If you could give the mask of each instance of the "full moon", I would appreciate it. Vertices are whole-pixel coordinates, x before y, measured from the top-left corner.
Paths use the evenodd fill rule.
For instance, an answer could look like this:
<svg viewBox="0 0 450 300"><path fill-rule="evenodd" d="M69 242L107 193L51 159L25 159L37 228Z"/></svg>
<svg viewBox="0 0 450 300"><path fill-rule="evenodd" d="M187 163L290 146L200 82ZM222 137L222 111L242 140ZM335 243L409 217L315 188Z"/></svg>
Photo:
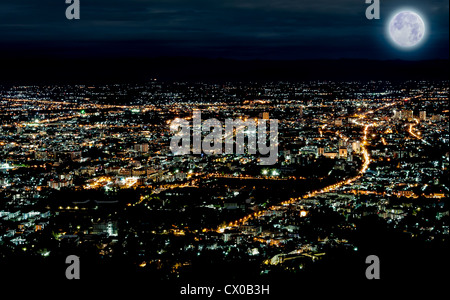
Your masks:
<svg viewBox="0 0 450 300"><path fill-rule="evenodd" d="M400 46L404 48L408 48L412 47L416 45L423 39L425 32L425 25L421 17L417 13L409 11L403 11L396 14L391 20L389 24L389 32L390 36L395 43Z"/></svg>

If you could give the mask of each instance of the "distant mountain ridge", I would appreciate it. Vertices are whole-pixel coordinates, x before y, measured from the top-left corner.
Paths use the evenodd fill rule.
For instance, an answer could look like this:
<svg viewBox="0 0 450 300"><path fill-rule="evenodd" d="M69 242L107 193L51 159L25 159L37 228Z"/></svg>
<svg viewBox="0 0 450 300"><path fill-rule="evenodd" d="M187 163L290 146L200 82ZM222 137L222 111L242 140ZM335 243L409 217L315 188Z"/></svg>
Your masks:
<svg viewBox="0 0 450 300"><path fill-rule="evenodd" d="M420 61L349 59L327 60L243 60L184 57L159 57L157 58L117 58L89 59L33 58L12 59L0 58L0 84L11 83L24 84L55 83L136 82L145 81L153 79L173 81L277 81L281 80L292 81L325 80L345 81L352 80L448 80L449 59Z"/></svg>

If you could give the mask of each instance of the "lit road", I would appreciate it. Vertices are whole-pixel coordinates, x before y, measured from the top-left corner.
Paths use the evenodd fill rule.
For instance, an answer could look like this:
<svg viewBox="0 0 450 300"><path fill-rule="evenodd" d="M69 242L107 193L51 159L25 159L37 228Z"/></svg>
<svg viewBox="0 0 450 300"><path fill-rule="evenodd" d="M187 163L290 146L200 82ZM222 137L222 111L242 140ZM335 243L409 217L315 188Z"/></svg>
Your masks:
<svg viewBox="0 0 450 300"><path fill-rule="evenodd" d="M415 138L422 141L424 143L428 145L430 145L430 143L429 143L421 136L421 132L417 131L415 133L415 125L416 127L419 123L420 122L416 119L413 120L417 123L415 124L409 124L409 126L408 133Z"/></svg>
<svg viewBox="0 0 450 300"><path fill-rule="evenodd" d="M309 192L309 193L300 197L294 198L281 202L281 205L285 206L293 204L302 199L307 199L322 194L334 191L346 185L350 185L364 175L370 166L371 160L369 152L366 146L368 145L368 139L369 129L380 125L379 123L371 121L366 117L371 114L372 114L376 111L386 108L395 104L395 102L392 102L375 109L359 115L359 120L353 122L359 126L364 126L361 144L362 165L357 175L351 178L343 180L334 184L325 187L319 190ZM270 214L270 212L278 209L279 205L273 205L266 209L258 211L231 222L224 226L220 226L214 230L222 234L226 228L227 229L235 228L248 222L249 220L258 218L265 215ZM343 139L349 139L344 136L338 130L336 134ZM209 231L206 227L203 231ZM321 129L325 129L324 125Z"/></svg>
<svg viewBox="0 0 450 300"><path fill-rule="evenodd" d="M292 180L304 180L307 178L303 177L299 177L293 176L280 178L275 176L261 176L241 175L237 175L235 176L231 174L223 174L225 175L213 173L215 174L208 175L207 177L210 178L225 178L229 179L250 180L279 180L283 181Z"/></svg>

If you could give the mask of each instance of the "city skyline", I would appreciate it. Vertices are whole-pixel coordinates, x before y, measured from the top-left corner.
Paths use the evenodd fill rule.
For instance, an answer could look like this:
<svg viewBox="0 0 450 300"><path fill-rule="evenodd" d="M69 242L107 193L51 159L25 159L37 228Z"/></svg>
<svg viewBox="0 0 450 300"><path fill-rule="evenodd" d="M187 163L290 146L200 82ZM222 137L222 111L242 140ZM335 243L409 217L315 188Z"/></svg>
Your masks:
<svg viewBox="0 0 450 300"><path fill-rule="evenodd" d="M337 280L366 280L364 260L372 254L380 258L382 280L439 280L438 266L449 263L444 253L448 248L448 142L448 81L364 82L309 82L231 83L224 84L152 81L146 84L14 86L1 89L0 166L0 261L4 278L26 269L22 260L25 256L40 280L64 279L64 260L71 255L80 256L81 281L128 280L156 282L155 291L164 292L167 285L173 294L186 293L186 283L192 287L208 279L216 294L225 292L224 285L229 278L240 284L251 278L251 284L269 283L271 294L291 290L283 288L287 282L314 282L326 285ZM183 155L172 154L170 123L177 118L190 120L195 109L201 110L203 118L232 119L279 119L278 159L275 165L259 165L260 155L249 152L207 155L190 153ZM36 266L47 264L45 272Z"/></svg>

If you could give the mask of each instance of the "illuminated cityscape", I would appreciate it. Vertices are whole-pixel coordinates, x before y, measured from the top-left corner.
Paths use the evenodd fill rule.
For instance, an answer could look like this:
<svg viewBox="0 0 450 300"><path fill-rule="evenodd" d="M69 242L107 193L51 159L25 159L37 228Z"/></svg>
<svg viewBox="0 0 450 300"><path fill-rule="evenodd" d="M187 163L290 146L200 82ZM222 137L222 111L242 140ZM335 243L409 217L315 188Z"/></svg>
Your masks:
<svg viewBox="0 0 450 300"><path fill-rule="evenodd" d="M204 280L213 275L217 280L234 279L274 280L298 278L318 279L331 272L338 260L347 265L348 279L363 278L365 272L356 270L356 260L373 253L403 268L412 256L435 254L438 260L442 258L449 234L448 179L449 156L448 81L366 82L332 82L212 83L162 82L154 80L146 84L22 86L5 86L1 90L0 164L0 259L10 261L10 273L26 257L35 264L50 262L74 253L90 263L85 278L120 276L163 280ZM171 121L176 118L191 118L193 109L199 109L204 117L222 119L274 118L279 120L278 162L270 166L259 165L258 154L174 155L169 149ZM418 264L421 271L433 269L432 265ZM49 276L58 276L50 263ZM395 274L385 270L385 278Z"/></svg>
<svg viewBox="0 0 450 300"><path fill-rule="evenodd" d="M118 297L160 299L251 297L278 299L337 299L356 295L360 297L412 299L422 292L430 299L442 297L450 278L450 212L449 43L449 0L388 0L331 1L327 0L237 0L205 1L167 0L89 1L69 0L51 1L0 1L0 289L3 294L21 299L58 297L114 299Z"/></svg>

